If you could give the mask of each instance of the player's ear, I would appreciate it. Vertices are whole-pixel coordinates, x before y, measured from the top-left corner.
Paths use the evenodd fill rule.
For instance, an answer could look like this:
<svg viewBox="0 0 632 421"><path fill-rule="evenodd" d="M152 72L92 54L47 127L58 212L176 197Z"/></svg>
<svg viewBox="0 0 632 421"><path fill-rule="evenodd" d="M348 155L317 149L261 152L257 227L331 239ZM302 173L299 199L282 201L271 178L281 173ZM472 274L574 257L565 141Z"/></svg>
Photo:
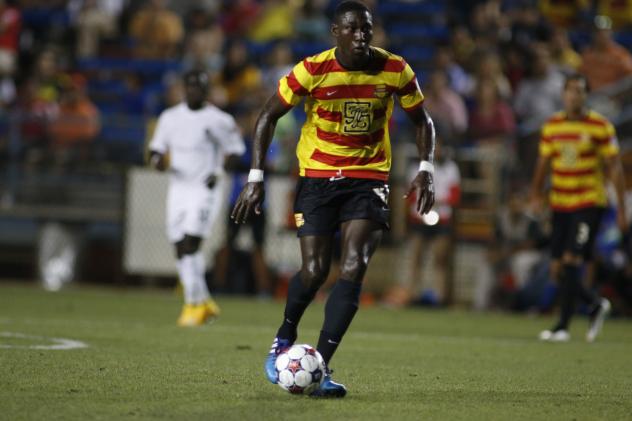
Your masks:
<svg viewBox="0 0 632 421"><path fill-rule="evenodd" d="M336 38L338 37L339 33L339 28L337 24L336 23L332 23L330 27L330 33Z"/></svg>

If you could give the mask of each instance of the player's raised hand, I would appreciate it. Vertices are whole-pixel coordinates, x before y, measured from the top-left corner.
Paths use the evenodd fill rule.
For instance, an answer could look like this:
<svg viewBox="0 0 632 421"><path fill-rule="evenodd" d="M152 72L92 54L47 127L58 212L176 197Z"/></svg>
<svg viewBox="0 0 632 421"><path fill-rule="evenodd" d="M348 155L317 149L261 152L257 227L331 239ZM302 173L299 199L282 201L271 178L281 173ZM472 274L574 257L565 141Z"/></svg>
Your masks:
<svg viewBox="0 0 632 421"><path fill-rule="evenodd" d="M412 193L416 193L416 211L420 214L426 214L431 210L435 200L434 194L433 175L426 171L420 171L412 181L409 189L404 198L408 198Z"/></svg>
<svg viewBox="0 0 632 421"><path fill-rule="evenodd" d="M231 218L236 224L245 223L253 211L258 215L261 213L261 205L264 199L265 193L263 182L248 182L243 188L233 209L231 214Z"/></svg>

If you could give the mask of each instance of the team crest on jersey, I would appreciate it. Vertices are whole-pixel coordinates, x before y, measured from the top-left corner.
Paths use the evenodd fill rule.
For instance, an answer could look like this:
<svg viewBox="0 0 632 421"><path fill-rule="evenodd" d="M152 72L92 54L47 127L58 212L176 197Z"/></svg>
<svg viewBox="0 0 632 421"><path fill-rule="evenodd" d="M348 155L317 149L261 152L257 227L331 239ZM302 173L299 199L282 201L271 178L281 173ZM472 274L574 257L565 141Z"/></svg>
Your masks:
<svg viewBox="0 0 632 421"><path fill-rule="evenodd" d="M566 143L561 146L560 153L561 162L566 166L572 166L576 164L578 156L578 152L576 146L571 143Z"/></svg>
<svg viewBox="0 0 632 421"><path fill-rule="evenodd" d="M343 128L344 132L351 133L364 133L368 132L371 124L371 103L367 102L345 102L344 111Z"/></svg>
<svg viewBox="0 0 632 421"><path fill-rule="evenodd" d="M374 97L382 99L387 97L389 93L387 87L383 84L379 84L375 86L374 93Z"/></svg>
<svg viewBox="0 0 632 421"><path fill-rule="evenodd" d="M299 228L305 224L303 213L295 213L294 215L296 227Z"/></svg>

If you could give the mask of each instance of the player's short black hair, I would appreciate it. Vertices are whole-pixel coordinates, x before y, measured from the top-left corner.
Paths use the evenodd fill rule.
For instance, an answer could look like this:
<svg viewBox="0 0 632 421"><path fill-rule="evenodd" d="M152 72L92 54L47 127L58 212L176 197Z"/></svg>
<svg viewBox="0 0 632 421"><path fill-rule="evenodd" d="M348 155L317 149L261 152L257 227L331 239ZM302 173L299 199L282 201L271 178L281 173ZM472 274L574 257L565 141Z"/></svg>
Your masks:
<svg viewBox="0 0 632 421"><path fill-rule="evenodd" d="M371 14L371 12L367 6L363 3L359 1L355 0L345 0L337 5L334 11L334 21L338 20L341 16L348 12L365 12Z"/></svg>
<svg viewBox="0 0 632 421"><path fill-rule="evenodd" d="M586 89L586 93L590 91L590 87L587 79L583 74L577 73L573 73L566 75L564 83L564 89L566 89L569 83L569 82L578 80L579 81L583 81L584 85Z"/></svg>
<svg viewBox="0 0 632 421"><path fill-rule="evenodd" d="M202 84L208 86L210 85L210 79L208 74L205 70L197 69L193 69L184 73L183 77L183 81L185 85L189 83Z"/></svg>

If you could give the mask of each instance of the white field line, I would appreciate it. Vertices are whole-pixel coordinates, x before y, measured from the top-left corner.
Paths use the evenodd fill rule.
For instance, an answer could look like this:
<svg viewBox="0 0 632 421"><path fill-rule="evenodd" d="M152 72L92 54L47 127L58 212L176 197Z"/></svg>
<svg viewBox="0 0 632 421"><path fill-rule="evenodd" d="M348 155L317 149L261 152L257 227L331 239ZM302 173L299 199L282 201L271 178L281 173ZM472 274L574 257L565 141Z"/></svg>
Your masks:
<svg viewBox="0 0 632 421"><path fill-rule="evenodd" d="M474 335L470 336L446 335L440 335L414 332L406 333L396 333L361 331L351 329L346 337L362 341L385 340L403 343L413 343L417 344L429 341L457 344L488 343L503 346L513 347L539 343L536 337L530 338L487 336ZM80 320L70 319L53 319L49 318L41 319L32 318L20 319L0 318L0 325L5 324L34 325L41 328L47 325L59 326L78 325L90 328L99 326L118 327L125 330L150 328L155 329L161 329L164 325L139 322L120 322L84 319ZM271 337L277 329L277 325L251 325L230 323L225 325L220 318L212 324L190 330L202 333L210 331L229 332L237 330L249 335L258 335L265 334ZM309 336L315 338L319 335L320 331L316 329L310 329L300 328L301 337ZM612 347L629 347L626 343L610 341L599 342ZM579 343L584 341L576 340L572 343Z"/></svg>
<svg viewBox="0 0 632 421"><path fill-rule="evenodd" d="M352 330L348 333L348 337L361 340L370 340L381 339L400 342L417 342L431 339L446 342L460 343L473 341L484 342L504 343L510 345L520 345L533 342L529 339L517 338L506 338L475 336L458 336L423 334L413 332L404 334L404 333L373 332ZM34 318L18 319L0 318L0 324L16 324L36 325L40 327L47 325L54 325L67 326L71 324L89 327L107 326L112 327L124 327L127 331L131 328L150 328L148 324L141 322L118 322L84 319L80 320L70 319L38 319ZM211 326L205 326L197 330L202 331L209 329L225 332L238 330L250 334L259 334L264 333L272 335L277 327L272 325L261 325L257 326L236 324L223 324L221 317ZM300 328L300 335L314 336L319 334L319 330ZM157 328L160 326L155 324L152 328Z"/></svg>
<svg viewBox="0 0 632 421"><path fill-rule="evenodd" d="M3 344L0 341L0 348L5 349L15 348L22 349L53 350L65 350L87 348L88 346L86 343L76 340L61 338L46 337L15 332L9 332L5 331L0 333L0 338L13 338L47 342L53 342L52 344L42 345L25 345Z"/></svg>

